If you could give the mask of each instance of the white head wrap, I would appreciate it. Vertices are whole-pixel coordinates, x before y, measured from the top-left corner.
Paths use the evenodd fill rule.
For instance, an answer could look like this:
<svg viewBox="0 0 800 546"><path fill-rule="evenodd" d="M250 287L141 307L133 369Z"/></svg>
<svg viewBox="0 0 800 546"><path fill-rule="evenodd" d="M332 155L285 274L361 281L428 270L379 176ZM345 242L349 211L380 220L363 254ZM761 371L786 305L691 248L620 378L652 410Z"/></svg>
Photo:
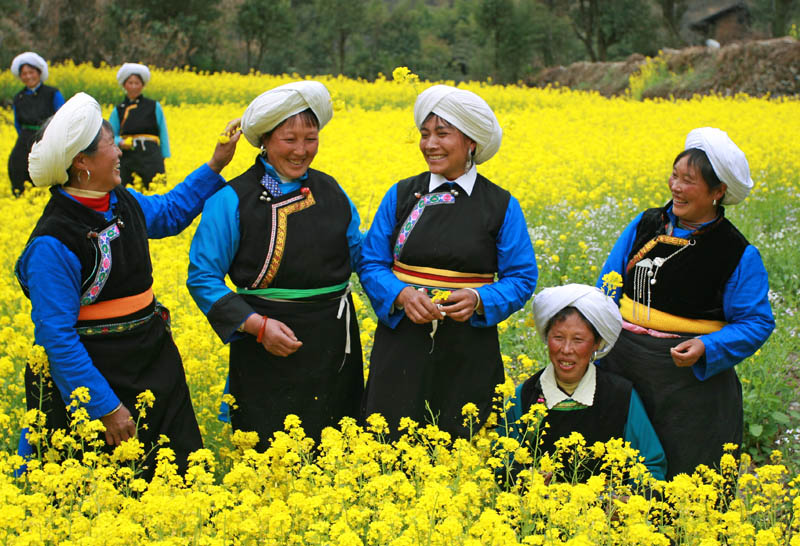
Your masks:
<svg viewBox="0 0 800 546"><path fill-rule="evenodd" d="M37 68L40 72L40 78L41 82L45 82L48 78L49 74L48 69L48 64L41 56L34 52L29 51L17 55L12 61L11 70L15 77L19 77L19 73L22 66L26 64Z"/></svg>
<svg viewBox="0 0 800 546"><path fill-rule="evenodd" d="M546 342L546 335L545 330L549 321L560 311L566 307L571 306L577 308L599 333L603 341L595 357L600 358L608 353L616 342L622 327L622 318L618 307L612 299L606 295L599 288L580 284L569 284L564 286L547 288L534 297L533 304L534 321L542 340Z"/></svg>
<svg viewBox="0 0 800 546"><path fill-rule="evenodd" d="M749 166L745 155L742 151L730 138L727 133L719 129L708 127L691 130L686 138L685 149L695 148L703 150L707 156L717 177L728 186L722 201L723 205L735 205L746 198L754 184L750 174Z"/></svg>
<svg viewBox="0 0 800 546"><path fill-rule="evenodd" d="M305 110L310 108L318 119L320 131L331 119L333 114L331 97L326 87L320 82L306 80L285 84L265 92L252 101L243 114L241 124L242 131L247 140L255 147L261 147L260 137L276 127L283 121Z"/></svg>
<svg viewBox="0 0 800 546"><path fill-rule="evenodd" d="M37 186L45 186L65 183L68 179L67 170L70 166L74 157L92 143L100 130L103 119L100 106L94 98L84 93L80 92L67 101L54 115L47 126L41 140L33 144L28 160L29 170L33 183Z"/></svg>
<svg viewBox="0 0 800 546"><path fill-rule="evenodd" d="M480 164L490 159L499 149L502 139L502 130L496 117L489 105L483 99L473 92L445 85L434 85L421 93L416 100L414 110L414 117L417 128L421 129L426 117L432 113L444 119L456 127L463 133L475 141L477 145L474 160L476 164Z"/></svg>
<svg viewBox="0 0 800 546"><path fill-rule="evenodd" d="M141 79L144 86L149 82L151 75L148 67L145 65L137 63L124 63L117 72L117 80L120 86L123 86L124 82L132 75L138 75Z"/></svg>

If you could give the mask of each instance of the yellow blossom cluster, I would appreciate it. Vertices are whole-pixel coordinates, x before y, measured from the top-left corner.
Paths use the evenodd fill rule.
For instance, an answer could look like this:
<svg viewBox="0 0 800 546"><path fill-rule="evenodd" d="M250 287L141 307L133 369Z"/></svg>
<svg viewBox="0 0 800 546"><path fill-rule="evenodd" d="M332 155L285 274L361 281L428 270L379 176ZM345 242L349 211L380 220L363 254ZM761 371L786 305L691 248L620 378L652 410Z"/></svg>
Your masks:
<svg viewBox="0 0 800 546"><path fill-rule="evenodd" d="M14 455L21 425L42 426L41 414L25 409L23 372L28 362L46 378L47 362L40 349L34 348L29 304L14 279L13 267L50 193L30 188L19 200L11 197L5 162L16 139L11 110L0 108L0 201L3 213L0 252L0 390L0 530L0 542L11 544L129 544L133 543L272 544L621 544L800 544L800 482L781 461L755 468L745 458L734 501L725 470L738 465L724 457L719 473L709 469L654 486L656 495L618 480L609 471L581 484L545 480L541 472L522 472L512 485L498 485L499 469L511 461L554 472L557 459L536 460L535 453L484 431L472 442L450 440L434 427L406 422L407 438L391 446L381 440L385 424L374 418L363 429L350 420L324 434L319 446L312 446L293 419L265 453L254 453L252 434L236 433L216 419L227 370L228 350L215 335L185 289L189 245L196 223L179 236L151 242L156 295L172 312L172 330L183 360L206 449L194 454L187 476L176 476L169 449L161 450L155 479L149 485L136 477L135 462L143 448L132 441L109 459L87 449L99 428L75 412L76 434L53 437L48 448L63 455L47 458L44 450L20 480L10 474L22 462ZM724 128L746 153L756 185L748 201L726 212L763 254L775 292L774 305L793 310L797 303L796 271L783 269L785 248L797 248L797 229L785 221L786 209L800 194L800 156L793 146L800 129L800 100L706 97L685 101L633 101L562 89L530 89L469 83L495 110L505 133L502 148L479 172L512 192L525 212L540 271L539 289L568 281L594 284L603 260L622 228L643 208L661 205L669 198L665 179L689 129L707 125ZM403 71L372 83L332 77L322 78L334 97L334 117L321 133L320 151L312 166L334 176L353 200L367 229L386 190L396 181L425 170L412 113L415 95L427 85ZM150 186L153 193L165 192L208 158L227 122L241 115L248 101L264 90L298 77L196 73L178 70L155 70L146 94L163 102L172 150L164 176ZM511 387L543 366L547 358L535 333L528 308L499 324L504 362ZM122 94L114 79L115 68L67 64L52 67L50 82L69 94L82 88L102 99L105 116ZM562 449L606 457L609 469L620 469L633 458L623 445L581 446L578 438L567 438ZM358 285L354 296L366 366L377 321ZM230 179L250 167L258 151L242 139L233 161L222 174ZM760 358L781 363L787 353L769 342ZM0 94L20 86L6 71L0 75ZM778 323L787 333L799 329L796 317ZM740 366L747 394L749 368ZM85 403L85 393L77 392L76 404ZM153 402L145 393L140 401L143 407ZM467 406L465 420L475 413Z"/></svg>

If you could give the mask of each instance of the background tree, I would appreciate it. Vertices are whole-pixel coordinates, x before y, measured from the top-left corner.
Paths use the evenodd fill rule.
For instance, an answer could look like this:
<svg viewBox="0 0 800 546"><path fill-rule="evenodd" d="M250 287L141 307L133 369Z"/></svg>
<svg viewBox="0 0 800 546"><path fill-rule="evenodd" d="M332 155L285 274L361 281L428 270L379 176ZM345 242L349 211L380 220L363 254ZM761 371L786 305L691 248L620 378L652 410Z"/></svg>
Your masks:
<svg viewBox="0 0 800 546"><path fill-rule="evenodd" d="M583 44L591 61L607 61L609 57L609 51L611 47L635 36L646 34L652 27L652 19L650 15L650 7L645 0L574 0L570 6L568 12L574 31Z"/></svg>
<svg viewBox="0 0 800 546"><path fill-rule="evenodd" d="M268 72L278 72L283 71L288 63L286 57L291 48L292 36L294 32L294 19L290 0L244 0L237 10L237 25L245 45L247 67ZM269 51L274 51L275 55L271 55L266 67L263 66L264 56Z"/></svg>
<svg viewBox="0 0 800 546"><path fill-rule="evenodd" d="M365 0L315 0L314 7L317 17L317 21L321 23L316 34L316 40L326 40L333 56L336 60L336 66L338 73L345 74L348 39L355 33L361 30L365 15Z"/></svg>

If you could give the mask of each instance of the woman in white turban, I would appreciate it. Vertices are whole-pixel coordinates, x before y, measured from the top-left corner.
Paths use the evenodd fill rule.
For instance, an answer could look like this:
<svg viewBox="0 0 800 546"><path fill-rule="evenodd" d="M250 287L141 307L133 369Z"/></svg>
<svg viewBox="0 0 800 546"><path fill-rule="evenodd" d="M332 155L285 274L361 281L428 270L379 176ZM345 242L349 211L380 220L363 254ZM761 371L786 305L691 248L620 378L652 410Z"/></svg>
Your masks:
<svg viewBox="0 0 800 546"><path fill-rule="evenodd" d="M105 437L109 449L136 434L145 446L144 477L152 476L155 466L155 447L161 434L168 436L180 469L185 469L189 453L203 446L189 395L180 356L169 331L169 312L155 300L148 239L175 235L191 224L206 199L226 183L218 173L232 158L239 132L226 144L218 144L211 160L191 173L186 180L164 195L146 196L120 186L119 153L108 122L103 121L99 104L91 96L78 92L44 126L29 156L31 177L36 186L50 186L51 197L18 260L15 272L24 292L31 302L36 343L46 350L51 378L36 374L29 366L25 373L27 408L45 411L48 430L67 428L69 419L65 406L76 388L87 387L91 398L85 407L92 419L100 419L106 428ZM156 400L137 433L136 396L149 388ZM26 455L31 452L24 433L19 450Z"/></svg>
<svg viewBox="0 0 800 546"><path fill-rule="evenodd" d="M429 170L394 184L383 198L365 240L359 277L380 321L375 334L363 407L364 416L379 412L388 420L392 438L398 438L400 418L409 417L421 424L432 421L456 438L471 434L463 424L462 407L469 402L478 405L478 423L484 423L490 414L495 387L504 377L496 325L524 305L535 289L538 273L525 219L517 200L507 191L478 173L476 166L488 160L498 151L503 133L494 113L484 100L472 92L438 84L418 95L414 110L415 123L420 132L419 146ZM450 293L445 301L441 291Z"/></svg>
<svg viewBox="0 0 800 546"><path fill-rule="evenodd" d="M232 409L224 405L220 419L229 420L235 430L254 431L259 435L258 449L266 449L274 432L283 430L287 414L298 415L307 436L319 440L323 427L336 426L343 416L356 417L363 388L362 354L357 319L352 307L349 280L357 262L361 243L360 218L354 205L334 178L310 167L319 149L319 133L332 117L331 96L323 84L315 81L297 81L269 90L252 101L242 117L242 133L261 153L255 156L254 164L208 202L191 246L188 289L223 343L230 343L229 381L225 388L236 400ZM232 290L225 284L226 275L236 288Z"/></svg>
<svg viewBox="0 0 800 546"><path fill-rule="evenodd" d="M150 71L146 65L135 63L124 63L117 72L117 81L126 93L125 99L112 110L109 120L113 130L116 143L123 153L120 161L122 182L124 186L133 182L133 173L139 175L145 189L149 188L150 183L155 175L165 173L164 159L170 157L169 139L163 110L159 102L146 97L141 93L150 80Z"/></svg>
<svg viewBox="0 0 800 546"><path fill-rule="evenodd" d="M577 284L546 289L534 297L533 312L537 331L548 348L549 364L517 387L513 402L499 428L503 433L528 443L532 454L555 453L555 441L574 432L582 433L587 445L621 437L639 451L645 465L656 479L664 479L667 463L662 447L638 395L631 382L619 376L596 367L593 362L608 353L617 341L622 325L622 318L615 302L598 288ZM537 430L531 430L520 418L527 413L532 404L545 404L548 413ZM583 481L595 470L596 461L582 461L580 468L563 469L565 476Z"/></svg>
<svg viewBox="0 0 800 546"><path fill-rule="evenodd" d="M36 53L28 51L17 55L12 61L11 70L14 75L20 78L25 87L16 94L13 99L14 124L17 132L17 140L8 159L8 171L13 194L18 197L24 190L24 183L30 180L27 158L35 135L44 121L55 113L64 103L64 99L59 90L44 83L48 78L48 66L46 61Z"/></svg>
<svg viewBox="0 0 800 546"><path fill-rule="evenodd" d="M669 479L679 473L692 473L698 464L718 467L724 443L742 444L743 415L741 387L733 366L754 353L768 338L775 326L768 296L767 273L759 253L725 216L724 205L735 205L746 197L753 185L746 156L722 130L706 127L692 130L686 138L685 150L677 155L668 184L672 198L664 207L649 209L638 215L619 237L602 270L598 284L611 272L621 275L624 283L618 298L624 323L620 340L601 365L631 380L639 392L666 452Z"/></svg>

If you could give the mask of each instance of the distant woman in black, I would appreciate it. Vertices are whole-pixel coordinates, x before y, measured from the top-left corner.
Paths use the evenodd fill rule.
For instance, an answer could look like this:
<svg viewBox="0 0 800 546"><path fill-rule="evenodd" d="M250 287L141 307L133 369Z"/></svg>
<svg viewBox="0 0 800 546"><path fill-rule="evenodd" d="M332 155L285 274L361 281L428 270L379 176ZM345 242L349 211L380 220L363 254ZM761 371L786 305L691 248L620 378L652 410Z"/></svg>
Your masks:
<svg viewBox="0 0 800 546"><path fill-rule="evenodd" d="M8 161L8 172L14 195L19 196L24 190L24 181L31 181L28 169L28 155L34 136L44 121L55 113L66 102L58 89L44 84L48 77L48 64L39 54L29 51L16 56L12 61L11 70L14 75L20 78L25 87L16 94L13 99L14 122L18 137Z"/></svg>
<svg viewBox="0 0 800 546"><path fill-rule="evenodd" d="M121 166L122 183L126 185L132 182L134 173L139 175L146 190L154 176L165 172L164 159L171 156L167 129L162 108L158 102L143 96L142 91L150 79L150 72L147 66L136 63L124 63L117 73L117 81L125 89L126 95L125 99L113 109L109 119L115 138L115 142L122 151Z"/></svg>

